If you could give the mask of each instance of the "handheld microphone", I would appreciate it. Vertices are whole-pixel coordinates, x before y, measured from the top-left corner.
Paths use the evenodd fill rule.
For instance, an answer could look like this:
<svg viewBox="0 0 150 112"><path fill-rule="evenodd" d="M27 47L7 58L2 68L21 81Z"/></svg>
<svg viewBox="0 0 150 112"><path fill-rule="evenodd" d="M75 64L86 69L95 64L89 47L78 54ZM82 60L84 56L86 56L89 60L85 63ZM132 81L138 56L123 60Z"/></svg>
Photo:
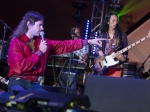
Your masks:
<svg viewBox="0 0 150 112"><path fill-rule="evenodd" d="M44 31L41 31L40 34L42 41L44 41Z"/></svg>

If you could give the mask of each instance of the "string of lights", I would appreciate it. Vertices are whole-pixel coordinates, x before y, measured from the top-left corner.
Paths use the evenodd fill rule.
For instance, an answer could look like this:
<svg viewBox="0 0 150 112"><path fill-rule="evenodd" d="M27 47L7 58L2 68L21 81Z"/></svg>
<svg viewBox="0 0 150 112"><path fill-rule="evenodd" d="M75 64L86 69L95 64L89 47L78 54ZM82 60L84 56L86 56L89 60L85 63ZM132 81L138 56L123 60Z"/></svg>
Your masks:
<svg viewBox="0 0 150 112"><path fill-rule="evenodd" d="M87 20L85 32L85 39L88 39L89 34L90 22L91 21Z"/></svg>

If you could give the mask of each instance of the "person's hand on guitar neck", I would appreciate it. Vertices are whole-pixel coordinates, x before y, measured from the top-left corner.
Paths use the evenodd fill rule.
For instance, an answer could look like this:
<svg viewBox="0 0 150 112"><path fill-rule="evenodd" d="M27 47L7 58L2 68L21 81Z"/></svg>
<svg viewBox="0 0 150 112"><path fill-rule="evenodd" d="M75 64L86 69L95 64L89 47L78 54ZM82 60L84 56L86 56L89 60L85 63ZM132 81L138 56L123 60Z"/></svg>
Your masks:
<svg viewBox="0 0 150 112"><path fill-rule="evenodd" d="M126 57L126 55L124 55L119 52L116 53L116 57L119 61L123 61L121 62L125 61Z"/></svg>

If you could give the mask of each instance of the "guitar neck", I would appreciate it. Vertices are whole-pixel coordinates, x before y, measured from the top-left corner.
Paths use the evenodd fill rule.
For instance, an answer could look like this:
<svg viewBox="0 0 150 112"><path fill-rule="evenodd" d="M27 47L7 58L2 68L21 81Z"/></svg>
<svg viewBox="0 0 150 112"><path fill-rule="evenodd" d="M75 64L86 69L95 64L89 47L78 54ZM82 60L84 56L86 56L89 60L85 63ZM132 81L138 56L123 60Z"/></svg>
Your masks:
<svg viewBox="0 0 150 112"><path fill-rule="evenodd" d="M137 45L142 42L148 38L150 37L146 36L141 39L130 45L119 51L117 51L121 53L121 54L127 51L133 47ZM116 57L116 55L113 56Z"/></svg>
<svg viewBox="0 0 150 112"><path fill-rule="evenodd" d="M123 49L118 52L123 53L135 46L142 42L148 38L148 36L146 36L141 39L130 45Z"/></svg>

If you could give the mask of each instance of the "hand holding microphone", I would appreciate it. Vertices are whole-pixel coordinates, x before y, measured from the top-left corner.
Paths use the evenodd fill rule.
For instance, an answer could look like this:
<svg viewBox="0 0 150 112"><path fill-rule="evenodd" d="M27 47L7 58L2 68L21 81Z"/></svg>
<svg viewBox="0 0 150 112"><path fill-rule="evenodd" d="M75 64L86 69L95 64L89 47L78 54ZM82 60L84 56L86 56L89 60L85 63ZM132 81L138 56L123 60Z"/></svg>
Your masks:
<svg viewBox="0 0 150 112"><path fill-rule="evenodd" d="M40 34L42 41L44 41L44 31L41 31Z"/></svg>
<svg viewBox="0 0 150 112"><path fill-rule="evenodd" d="M44 54L46 52L47 48L47 44L45 40L44 39L44 32L42 31L41 30L40 35L42 40L41 41L40 45L39 46L39 50L41 50Z"/></svg>

